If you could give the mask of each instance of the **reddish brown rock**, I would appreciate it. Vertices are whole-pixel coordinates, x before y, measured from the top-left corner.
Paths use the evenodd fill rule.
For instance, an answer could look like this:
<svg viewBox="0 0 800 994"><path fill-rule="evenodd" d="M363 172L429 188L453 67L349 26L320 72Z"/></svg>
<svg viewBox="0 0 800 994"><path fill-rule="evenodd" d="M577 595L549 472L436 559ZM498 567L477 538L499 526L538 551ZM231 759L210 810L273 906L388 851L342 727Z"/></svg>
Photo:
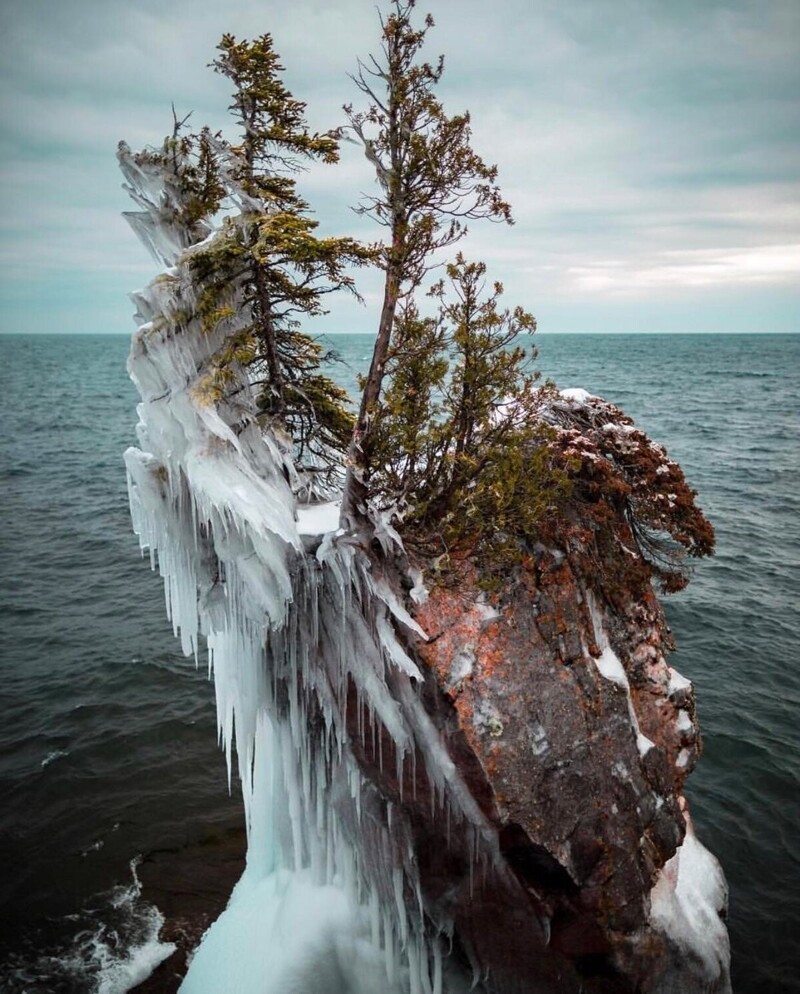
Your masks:
<svg viewBox="0 0 800 994"><path fill-rule="evenodd" d="M431 640L417 649L455 710L458 726L490 786L494 818L515 873L545 900L551 915L550 947L572 958L591 958L595 969L612 972L615 942L643 927L648 913L648 895L660 867L673 855L685 832L678 799L690 762L675 766L681 748L688 748L693 762L696 727L677 731L677 702L669 699L669 673L662 651L666 629L654 596L632 608L630 617L615 618L613 647L629 674L632 701L641 731L654 745L641 756L625 689L601 675L594 661L601 653L583 588L564 557L543 552L523 575L505 602L493 609L473 584L470 594L439 589L416 612ZM692 715L691 691L683 689L681 702Z"/></svg>
<svg viewBox="0 0 800 994"><path fill-rule="evenodd" d="M470 827L441 806L425 775L423 759L403 765L403 783L398 782L393 742L384 731L373 738L359 734L355 695L348 710L355 753L370 786L365 811L392 803L398 850L415 853L426 914L434 921L451 921L455 954L487 977L484 989L491 994L663 993L680 989L686 994L706 989L690 979L684 988L669 987L679 953L649 923L651 889L685 835L681 790L699 750L691 685L672 673L663 656L671 641L660 606L652 593L624 606L595 602L565 555L540 550L501 597L486 598L471 567L462 563L457 583L435 589L413 612L429 638L407 640L425 675L421 699L461 777L495 834L500 861L487 860ZM603 675L597 664L606 638L626 673L629 689Z"/></svg>

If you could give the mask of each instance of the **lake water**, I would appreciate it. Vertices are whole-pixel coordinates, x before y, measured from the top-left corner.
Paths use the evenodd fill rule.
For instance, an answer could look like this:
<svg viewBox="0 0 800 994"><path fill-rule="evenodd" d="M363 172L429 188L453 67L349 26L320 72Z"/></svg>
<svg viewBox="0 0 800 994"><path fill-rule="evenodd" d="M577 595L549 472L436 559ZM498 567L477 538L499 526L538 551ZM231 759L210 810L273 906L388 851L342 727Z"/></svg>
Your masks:
<svg viewBox="0 0 800 994"><path fill-rule="evenodd" d="M122 452L134 439L136 393L124 372L128 341L122 336L11 336L0 338L2 541L0 608L0 990L13 994L120 991L136 970L131 952L152 946L159 922L157 909L140 898L130 862L158 858L163 889L170 890L170 865L185 867L185 856L226 836L241 817L236 785L229 797L224 761L216 746L213 691L204 671L182 657L166 621L160 580L151 573L130 530ZM705 752L688 790L700 837L722 862L729 881L734 990L739 994L800 992L800 655L796 647L800 585L800 336L538 336L540 369L562 387L581 386L621 406L683 466L718 534L718 556L700 564L690 588L666 603L679 650L670 661L695 683ZM333 341L344 361L333 374L352 389L372 350L368 336L338 336Z"/></svg>

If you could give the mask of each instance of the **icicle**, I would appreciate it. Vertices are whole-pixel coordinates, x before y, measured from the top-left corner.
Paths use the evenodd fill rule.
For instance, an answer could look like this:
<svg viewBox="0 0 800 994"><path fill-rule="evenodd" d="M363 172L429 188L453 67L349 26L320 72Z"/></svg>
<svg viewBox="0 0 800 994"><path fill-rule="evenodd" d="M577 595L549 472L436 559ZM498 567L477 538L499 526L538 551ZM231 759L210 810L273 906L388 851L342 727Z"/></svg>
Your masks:
<svg viewBox="0 0 800 994"><path fill-rule="evenodd" d="M391 920L389 916L388 912L384 911L382 918L383 924L383 928L385 955L385 966L387 978L390 984L394 984L396 977L396 966L394 934L390 924Z"/></svg>
<svg viewBox="0 0 800 994"><path fill-rule="evenodd" d="M403 872L401 867L394 867L392 873L392 883L399 927L401 944L405 949L408 939L408 926L403 888Z"/></svg>

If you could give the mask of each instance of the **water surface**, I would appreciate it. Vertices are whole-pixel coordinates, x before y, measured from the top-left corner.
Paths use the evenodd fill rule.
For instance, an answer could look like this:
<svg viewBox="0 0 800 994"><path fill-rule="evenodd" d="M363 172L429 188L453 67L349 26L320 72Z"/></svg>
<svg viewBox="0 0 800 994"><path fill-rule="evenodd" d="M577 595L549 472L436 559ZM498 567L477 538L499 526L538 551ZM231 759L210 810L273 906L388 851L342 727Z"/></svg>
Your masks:
<svg viewBox="0 0 800 994"><path fill-rule="evenodd" d="M169 854L179 855L221 837L241 818L236 785L229 797L223 756L217 751L213 696L203 665L183 658L166 620L160 582L140 556L129 522L122 451L134 441L136 393L124 372L128 343L124 336L17 336L0 338L0 474L3 512L0 608L0 853L0 988L14 994L85 992L121 973L131 947L152 941L154 912L132 890L131 859L157 856L162 888L169 889ZM689 589L668 601L668 616L680 648L671 662L695 683L706 751L688 789L701 839L720 857L730 884L734 990L741 994L800 991L800 860L796 848L800 819L800 671L795 641L800 573L800 441L800 336L606 336L539 336L540 367L562 387L581 386L623 407L682 464L718 534L718 555L700 565ZM365 336L337 336L334 343L344 359L333 374L351 389L368 362L372 342ZM114 911L113 902L123 891L131 900Z"/></svg>

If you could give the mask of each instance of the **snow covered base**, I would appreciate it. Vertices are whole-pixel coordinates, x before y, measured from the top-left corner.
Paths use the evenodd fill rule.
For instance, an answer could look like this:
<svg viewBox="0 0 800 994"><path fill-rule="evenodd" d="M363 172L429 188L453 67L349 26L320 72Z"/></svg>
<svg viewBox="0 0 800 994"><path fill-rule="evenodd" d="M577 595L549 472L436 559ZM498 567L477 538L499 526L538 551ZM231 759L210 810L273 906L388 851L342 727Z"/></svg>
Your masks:
<svg viewBox="0 0 800 994"><path fill-rule="evenodd" d="M233 892L229 907L208 932L192 962L192 966L181 988L184 994L210 994L222 991L259 992L263 994L328 994L334 992L373 994L377 991L400 992L401 984L388 984L381 949L371 939L368 921L355 910L341 887L316 885L307 873L282 870L260 877L247 873Z"/></svg>

